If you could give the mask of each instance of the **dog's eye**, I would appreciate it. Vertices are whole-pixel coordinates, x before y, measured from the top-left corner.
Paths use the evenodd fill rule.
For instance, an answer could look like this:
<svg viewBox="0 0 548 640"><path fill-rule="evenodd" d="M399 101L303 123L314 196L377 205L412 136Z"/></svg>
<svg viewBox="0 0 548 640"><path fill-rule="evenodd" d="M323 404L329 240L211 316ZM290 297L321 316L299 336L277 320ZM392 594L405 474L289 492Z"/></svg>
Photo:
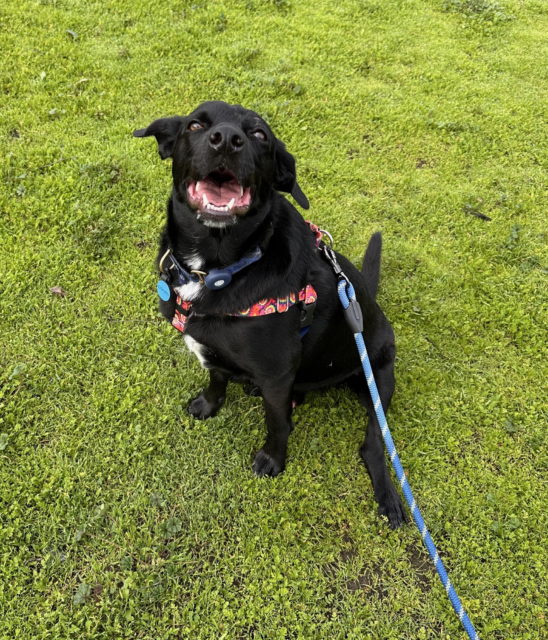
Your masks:
<svg viewBox="0 0 548 640"><path fill-rule="evenodd" d="M204 125L200 122L196 120L190 122L187 128L188 130L192 131L196 131L204 128Z"/></svg>
<svg viewBox="0 0 548 640"><path fill-rule="evenodd" d="M267 136L265 132L264 131L260 129L256 129L251 132L251 135L262 141L266 141L267 140Z"/></svg>

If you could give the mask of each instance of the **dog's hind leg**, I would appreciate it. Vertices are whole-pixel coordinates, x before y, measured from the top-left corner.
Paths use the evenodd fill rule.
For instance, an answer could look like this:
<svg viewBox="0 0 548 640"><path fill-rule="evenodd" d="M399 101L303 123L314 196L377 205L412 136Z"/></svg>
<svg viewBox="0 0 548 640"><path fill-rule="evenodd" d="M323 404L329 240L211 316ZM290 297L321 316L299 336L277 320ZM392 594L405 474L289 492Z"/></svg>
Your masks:
<svg viewBox="0 0 548 640"><path fill-rule="evenodd" d="M215 416L224 403L229 375L217 369L209 369L210 379L209 385L195 398L188 404L188 412L193 416L199 419L204 419Z"/></svg>
<svg viewBox="0 0 548 640"><path fill-rule="evenodd" d="M379 505L379 514L387 516L390 526L395 529L408 520L400 498L390 477L386 461L382 436L379 423L373 406L364 374L359 374L349 381L351 387L357 394L362 404L366 409L368 414L368 423L366 437L360 449L360 454L365 464L371 479L376 499ZM393 358L374 370L375 379L384 411L388 409L394 388Z"/></svg>

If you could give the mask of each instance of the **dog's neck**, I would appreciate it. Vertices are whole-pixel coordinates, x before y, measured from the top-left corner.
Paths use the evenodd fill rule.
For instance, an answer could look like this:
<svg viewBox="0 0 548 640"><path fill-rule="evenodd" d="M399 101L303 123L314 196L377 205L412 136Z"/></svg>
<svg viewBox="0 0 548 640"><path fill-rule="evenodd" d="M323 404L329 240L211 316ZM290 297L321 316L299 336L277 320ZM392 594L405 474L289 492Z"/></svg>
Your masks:
<svg viewBox="0 0 548 640"><path fill-rule="evenodd" d="M223 228L215 228L207 227L196 219L195 213L174 193L170 200L168 210L168 220L166 229L169 246L178 260L192 268L197 268L205 270L215 267L225 266L233 263L240 259L247 253L258 247L265 251L273 232L272 224L268 212L262 211L262 216L250 215L234 224Z"/></svg>

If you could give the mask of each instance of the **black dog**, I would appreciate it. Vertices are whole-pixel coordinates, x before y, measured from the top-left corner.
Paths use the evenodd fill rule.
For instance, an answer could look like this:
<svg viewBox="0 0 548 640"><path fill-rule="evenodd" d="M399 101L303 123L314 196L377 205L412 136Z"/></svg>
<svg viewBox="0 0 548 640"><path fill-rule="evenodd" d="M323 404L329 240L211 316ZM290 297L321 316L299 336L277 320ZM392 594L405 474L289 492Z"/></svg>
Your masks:
<svg viewBox="0 0 548 640"><path fill-rule="evenodd" d="M407 517L388 473L379 425L372 407L352 334L345 322L336 291L337 280L333 270L317 248L315 234L292 205L278 191L289 192L304 209L309 203L297 183L294 158L255 112L221 102L206 102L186 117L162 118L133 133L137 137L155 136L161 158L172 157L173 190L168 203L167 223L161 237L158 261L163 280L160 308L165 317L184 333L185 341L211 375L209 385L187 407L194 417L204 419L215 415L223 404L228 380L247 382L258 388L263 398L267 430L266 444L256 453L253 468L258 476L275 476L284 470L293 402L309 390L346 382L356 391L369 416L367 434L360 452L370 474L380 513L387 516L392 527L398 527ZM394 338L392 328L375 300L380 268L381 236L377 233L370 240L360 272L339 253L336 257L353 284L364 316L365 338L384 409L388 408L394 388Z"/></svg>

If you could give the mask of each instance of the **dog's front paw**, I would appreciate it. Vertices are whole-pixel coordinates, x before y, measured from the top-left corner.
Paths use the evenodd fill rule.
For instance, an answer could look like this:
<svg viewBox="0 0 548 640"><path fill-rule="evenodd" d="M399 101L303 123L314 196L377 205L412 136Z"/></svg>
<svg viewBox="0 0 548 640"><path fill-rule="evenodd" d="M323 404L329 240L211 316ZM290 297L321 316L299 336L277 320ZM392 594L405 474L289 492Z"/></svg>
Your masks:
<svg viewBox="0 0 548 640"><path fill-rule="evenodd" d="M190 414L196 418L202 420L212 417L218 412L222 405L224 400L224 397L215 402L209 402L205 397L203 393L201 393L189 403L187 409Z"/></svg>
<svg viewBox="0 0 548 640"><path fill-rule="evenodd" d="M381 516L385 515L388 519L389 525L392 529L396 529L408 521L401 499L394 488L390 487L386 493L382 501L379 501L379 506L378 511Z"/></svg>
<svg viewBox="0 0 548 640"><path fill-rule="evenodd" d="M278 459L276 456L267 453L263 448L256 453L252 468L256 475L260 477L266 476L275 477L285 469L285 458Z"/></svg>

